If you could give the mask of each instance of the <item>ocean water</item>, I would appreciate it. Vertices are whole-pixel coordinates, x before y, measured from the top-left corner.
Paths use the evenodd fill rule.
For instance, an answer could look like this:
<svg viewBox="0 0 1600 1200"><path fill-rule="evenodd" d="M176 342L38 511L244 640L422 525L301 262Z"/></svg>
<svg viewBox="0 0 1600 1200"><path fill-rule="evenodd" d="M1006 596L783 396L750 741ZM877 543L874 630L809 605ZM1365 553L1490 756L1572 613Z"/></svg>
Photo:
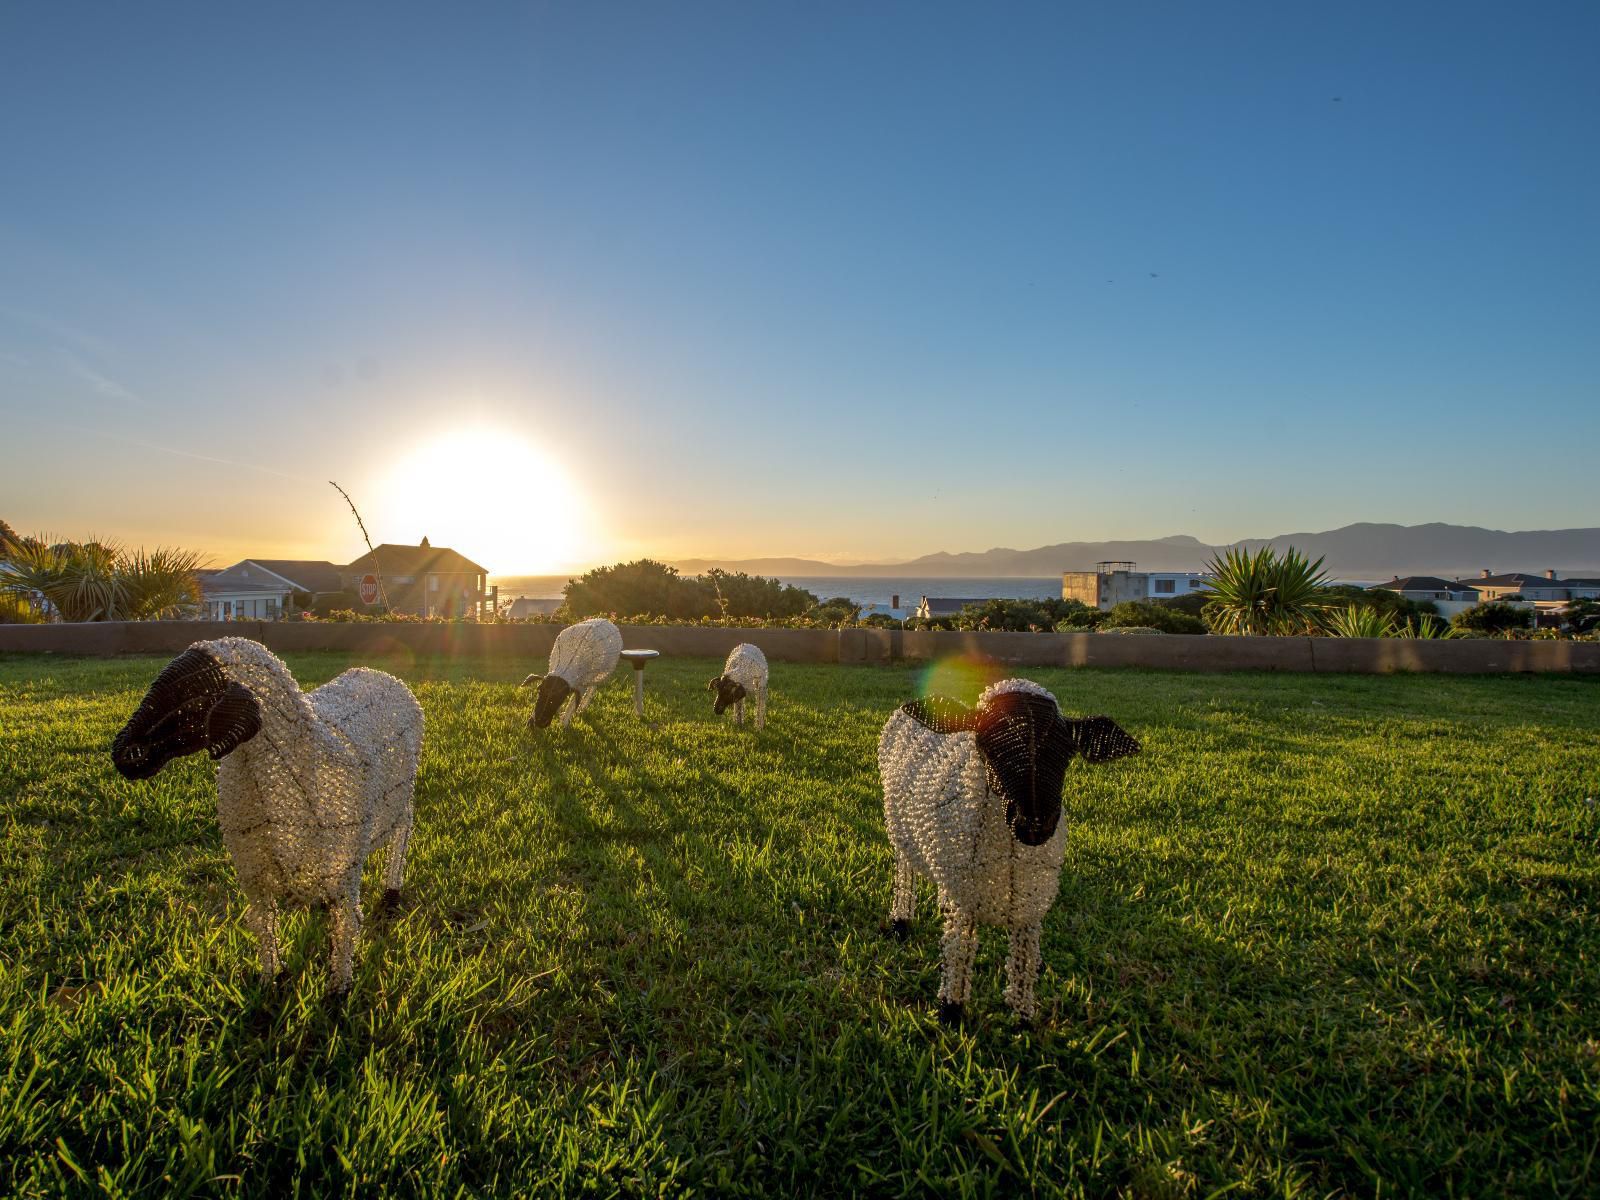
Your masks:
<svg viewBox="0 0 1600 1200"><path fill-rule="evenodd" d="M1061 578L983 578L965 579L913 577L902 578L818 577L780 577L782 582L809 590L823 600L837 596L847 596L856 604L888 606L895 595L899 595L901 607L914 607L924 595L937 598L988 599L992 598L1025 599L1060 598ZM492 576L489 583L499 586L502 600L522 596L533 598L560 597L568 576Z"/></svg>

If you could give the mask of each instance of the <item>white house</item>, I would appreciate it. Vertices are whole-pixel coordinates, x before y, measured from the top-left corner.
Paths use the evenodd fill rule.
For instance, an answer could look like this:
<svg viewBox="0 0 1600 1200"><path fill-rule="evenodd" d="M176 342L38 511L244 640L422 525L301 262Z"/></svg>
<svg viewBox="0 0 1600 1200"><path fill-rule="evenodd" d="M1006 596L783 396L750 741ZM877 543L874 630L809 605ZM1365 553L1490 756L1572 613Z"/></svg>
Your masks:
<svg viewBox="0 0 1600 1200"><path fill-rule="evenodd" d="M341 591L340 568L330 562L309 560L243 560L202 580L203 618L214 620L246 619L275 620L310 605L319 596Z"/></svg>

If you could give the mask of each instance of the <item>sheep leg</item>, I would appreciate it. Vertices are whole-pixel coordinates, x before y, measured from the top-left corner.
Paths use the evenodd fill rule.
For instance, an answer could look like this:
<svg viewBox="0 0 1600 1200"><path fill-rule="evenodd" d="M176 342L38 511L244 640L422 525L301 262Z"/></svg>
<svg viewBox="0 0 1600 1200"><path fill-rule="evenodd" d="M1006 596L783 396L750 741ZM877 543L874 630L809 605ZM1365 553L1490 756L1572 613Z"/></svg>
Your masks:
<svg viewBox="0 0 1600 1200"><path fill-rule="evenodd" d="M766 690L763 686L757 691L755 722L755 727L759 730L765 728L766 706Z"/></svg>
<svg viewBox="0 0 1600 1200"><path fill-rule="evenodd" d="M1005 999L1023 1024L1031 1025L1036 1015L1036 985L1041 963L1040 948L1041 928L1038 923L1013 927L1010 932L1009 953L1006 966L1007 985L1005 991Z"/></svg>
<svg viewBox="0 0 1600 1200"><path fill-rule="evenodd" d="M970 997L971 981L977 945L977 931L975 917L952 905L946 908L944 929L941 941L941 954L943 965L939 995L939 1018L942 1024L954 1025L960 1022L965 1004Z"/></svg>
<svg viewBox="0 0 1600 1200"><path fill-rule="evenodd" d="M909 936L910 924L915 914L915 872L909 860L903 852L896 849L891 910L891 932L898 940L905 941Z"/></svg>
<svg viewBox="0 0 1600 1200"><path fill-rule="evenodd" d="M579 708L579 695L575 694L565 706L561 721L562 728L569 728Z"/></svg>
<svg viewBox="0 0 1600 1200"><path fill-rule="evenodd" d="M743 722L744 704L744 700L740 699L734 703L734 723L741 726Z"/></svg>
<svg viewBox="0 0 1600 1200"><path fill-rule="evenodd" d="M332 992L347 993L353 984L353 962L355 945L361 930L361 913L359 899L359 874L355 874L352 879L330 903L328 909L331 922L331 958Z"/></svg>
<svg viewBox="0 0 1600 1200"><path fill-rule="evenodd" d="M385 890L382 903L386 911L392 911L398 908L404 873L408 843L413 824L412 819L407 819L393 834L385 866Z"/></svg>
<svg viewBox="0 0 1600 1200"><path fill-rule="evenodd" d="M577 696L575 712L581 712L586 710L598 689L598 685L594 685L583 689Z"/></svg>
<svg viewBox="0 0 1600 1200"><path fill-rule="evenodd" d="M246 903L245 922L257 941L262 975L269 981L279 974L281 967L276 931L277 923L276 905L272 900L250 900Z"/></svg>

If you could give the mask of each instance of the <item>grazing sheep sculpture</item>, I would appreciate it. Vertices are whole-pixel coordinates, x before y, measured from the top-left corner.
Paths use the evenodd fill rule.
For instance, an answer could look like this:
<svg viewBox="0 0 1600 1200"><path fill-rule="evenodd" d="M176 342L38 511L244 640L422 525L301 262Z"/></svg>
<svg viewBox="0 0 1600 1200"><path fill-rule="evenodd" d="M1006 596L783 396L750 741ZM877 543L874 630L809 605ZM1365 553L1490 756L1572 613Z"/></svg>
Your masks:
<svg viewBox="0 0 1600 1200"><path fill-rule="evenodd" d="M113 764L126 779L150 779L171 759L205 750L217 764L218 822L248 904L245 920L259 941L262 972L270 978L280 971L276 917L281 906L324 906L331 916L331 982L335 993L347 992L352 983L354 947L361 929L360 884L363 865L374 850L388 844L384 901L387 908L397 904L413 820L414 791L423 734L423 712L406 684L384 672L356 667L308 693L302 692L286 665L257 641L233 637L193 643L162 671L112 745Z"/></svg>
<svg viewBox="0 0 1600 1200"><path fill-rule="evenodd" d="M1107 717L1063 719L1052 694L1030 681L1012 678L989 686L972 709L943 697L906 703L885 724L878 749L887 831L896 853L891 920L895 936L905 938L914 912L916 874L934 882L944 919L939 1017L946 1024L958 1022L969 996L979 923L1009 928L1006 1000L1024 1023L1034 1020L1042 920L1056 897L1067 829L1060 820L1065 772L1074 754L1096 764L1138 752L1140 744Z"/></svg>
<svg viewBox="0 0 1600 1200"><path fill-rule="evenodd" d="M734 648L727 657L722 674L708 682L708 690L715 693L714 712L720 716L731 704L734 709L736 724L742 724L745 698L753 696L755 704L754 722L757 729L764 729L769 672L767 661L762 651L753 644L743 643Z"/></svg>
<svg viewBox="0 0 1600 1200"><path fill-rule="evenodd" d="M569 696L572 703L562 715L562 728L569 727L574 716L588 706L596 690L614 672L622 647L622 636L614 623L602 618L591 618L565 628L557 635L550 653L547 675L528 674L521 686L539 682L533 715L529 721L530 727L546 729Z"/></svg>

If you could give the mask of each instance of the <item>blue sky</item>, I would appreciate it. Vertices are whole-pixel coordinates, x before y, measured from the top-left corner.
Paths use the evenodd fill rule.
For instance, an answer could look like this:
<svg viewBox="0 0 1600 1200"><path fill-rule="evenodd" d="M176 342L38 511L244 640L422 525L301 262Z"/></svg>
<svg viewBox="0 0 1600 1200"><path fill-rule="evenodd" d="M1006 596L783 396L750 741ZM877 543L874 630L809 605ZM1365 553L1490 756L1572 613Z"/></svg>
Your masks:
<svg viewBox="0 0 1600 1200"><path fill-rule="evenodd" d="M245 554L344 558L359 540L328 478L355 492L380 539L452 541L497 571L541 570L640 554L901 559L934 550L1189 533L1213 542L1371 520L1540 528L1586 525L1600 428L1600 71L1600 8L1593 6L1183 4L1007 6L855 5L287 6L10 4L0 12L0 514L21 529L191 545L228 562ZM465 428L518 453L454 465L427 447ZM433 491L434 509L397 502Z"/></svg>

